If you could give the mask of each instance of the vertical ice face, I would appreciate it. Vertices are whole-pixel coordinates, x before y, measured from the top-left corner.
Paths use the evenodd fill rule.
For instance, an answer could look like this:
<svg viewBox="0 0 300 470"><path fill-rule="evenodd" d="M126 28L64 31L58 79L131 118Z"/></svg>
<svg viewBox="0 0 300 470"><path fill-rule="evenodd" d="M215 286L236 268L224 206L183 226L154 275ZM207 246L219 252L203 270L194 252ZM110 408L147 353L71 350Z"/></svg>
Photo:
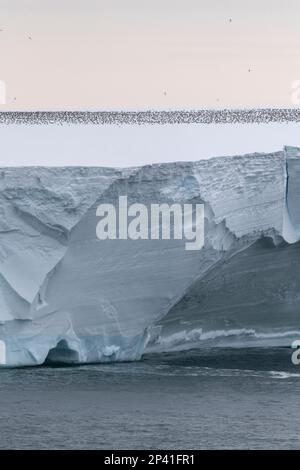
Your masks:
<svg viewBox="0 0 300 470"><path fill-rule="evenodd" d="M107 187L121 173L116 170L85 168L1 168L0 173L0 319L2 325L0 329L0 336L5 338L8 351L8 361L18 365L36 362L35 356L22 345L23 340L25 344L35 330L35 313L43 304L41 287L48 274L64 255L67 249L70 230L76 223L101 191ZM33 348L39 339L35 338L31 343ZM41 331L38 326L36 331Z"/></svg>
<svg viewBox="0 0 300 470"><path fill-rule="evenodd" d="M297 229L300 228L300 184L299 185L300 177L300 149L292 147L285 147L285 153L287 173L287 206L291 221L292 225Z"/></svg>
<svg viewBox="0 0 300 470"><path fill-rule="evenodd" d="M300 219L299 212L300 194L299 187L300 167L299 163L300 159L300 150L297 148L285 147L284 151L286 180L286 202L283 214L283 231L282 231L284 239L289 243L295 243L300 240Z"/></svg>
<svg viewBox="0 0 300 470"><path fill-rule="evenodd" d="M148 207L153 203L173 202L178 195L177 188L186 188L180 197L180 202L186 202L192 199L202 203L192 164L174 165L144 167L125 177L117 180L104 191L71 231L66 254L51 272L42 287L44 304L37 313L38 319L48 315L53 311L60 312L60 321L64 321L72 326L72 330L64 335L68 342L79 339L79 360L84 362L137 359L142 353L148 337L148 329L155 319L166 314L175 299L180 298L193 280L202 270L213 262L218 253L197 252L185 251L185 240L99 240L96 236L96 208L103 203L118 206L120 196L127 195L129 205L135 202L141 203ZM58 324L56 318L53 328Z"/></svg>
<svg viewBox="0 0 300 470"><path fill-rule="evenodd" d="M266 261L275 258L271 279L276 281L277 271L284 272L285 255L283 237L284 216L286 208L286 151L270 154L257 154L233 157L224 157L192 163L179 163L147 166L130 170L117 170L98 168L29 168L2 169L0 176L0 210L2 215L0 233L0 340L5 341L7 365L39 364L47 360L76 363L138 359L144 351L152 329L157 323L168 324L178 333L186 316L191 324L207 317L209 321L202 324L201 328L233 328L236 322L236 330L251 328L251 316L257 320L259 313L253 308L246 321L235 320L232 308L234 286L238 284L235 271L241 280L249 265L250 277L240 286L242 298L249 303L256 297L257 291L251 277L265 273ZM96 236L96 208L102 203L118 205L119 197L127 194L129 204L142 203L148 207L155 203L205 203L205 247L199 251L185 251L185 240L99 240ZM274 293L270 284L267 299L278 296L278 284ZM277 327L287 325L278 317ZM219 314L215 314L216 307L211 298L218 304ZM191 295L193 307L191 314L189 304ZM269 313L275 305L270 302ZM247 295L248 286L253 297ZM265 250L272 255L266 258Z"/></svg>
<svg viewBox="0 0 300 470"><path fill-rule="evenodd" d="M191 286L185 295L157 325L156 332L148 347L149 351L166 350L205 346L260 345L290 345L300 334L300 301L299 297L300 287L300 190L300 149L285 147L283 156L277 160L268 174L264 169L265 188L253 187L253 194L257 193L257 202L261 201L259 194L269 195L267 204L256 204L252 199L252 204L238 211L236 215L242 215L247 220L245 211L249 209L255 220L268 222L268 217L275 216L273 223L278 234L270 233L265 225L264 236L240 250L234 251L233 255L217 263ZM243 229L243 218L237 225L237 230ZM242 184L242 194L248 191L247 184ZM275 190L270 181L277 182L277 196ZM228 214L225 223L232 228ZM249 169L245 164L247 179ZM231 209L240 202L235 201ZM248 199L242 198L242 204ZM253 181L257 181L257 175Z"/></svg>
<svg viewBox="0 0 300 470"><path fill-rule="evenodd" d="M202 196L210 205L214 214L214 219L216 223L226 220L226 227L238 238L257 232L272 230L282 233L282 211L285 204L285 159L282 152L266 154L254 154L241 156L216 158L195 163L195 168Z"/></svg>

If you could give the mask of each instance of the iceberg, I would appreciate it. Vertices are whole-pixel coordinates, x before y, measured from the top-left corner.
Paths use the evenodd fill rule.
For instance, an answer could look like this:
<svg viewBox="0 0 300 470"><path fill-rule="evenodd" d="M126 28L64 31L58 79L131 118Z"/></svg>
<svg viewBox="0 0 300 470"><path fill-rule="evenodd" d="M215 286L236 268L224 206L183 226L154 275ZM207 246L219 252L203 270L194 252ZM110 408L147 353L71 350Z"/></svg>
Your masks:
<svg viewBox="0 0 300 470"><path fill-rule="evenodd" d="M0 171L0 339L6 350L6 363L0 365L12 367L57 363L79 364L102 362L139 360L145 352L192 347L227 345L288 344L300 334L300 271L299 267L300 239L300 149L287 147L278 152L214 158L189 163L183 162L147 165L142 167L121 169L94 167L2 167ZM96 235L97 207L101 204L117 205L120 197L126 195L130 203L150 204L205 204L205 240L203 248L197 251L185 251L185 241L180 239L134 240L113 239L99 240Z"/></svg>

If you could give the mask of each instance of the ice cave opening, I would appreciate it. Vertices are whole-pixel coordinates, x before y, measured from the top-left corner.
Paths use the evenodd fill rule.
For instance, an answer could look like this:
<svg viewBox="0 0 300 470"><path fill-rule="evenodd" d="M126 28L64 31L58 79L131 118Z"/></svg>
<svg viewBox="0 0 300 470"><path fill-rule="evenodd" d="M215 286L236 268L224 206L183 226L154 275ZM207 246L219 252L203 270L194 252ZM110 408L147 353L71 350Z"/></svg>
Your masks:
<svg viewBox="0 0 300 470"><path fill-rule="evenodd" d="M50 349L46 358L44 364L49 365L60 365L65 364L63 365L78 363L79 361L79 356L78 351L76 351L70 347L67 341L63 339L64 340L60 340L54 348Z"/></svg>

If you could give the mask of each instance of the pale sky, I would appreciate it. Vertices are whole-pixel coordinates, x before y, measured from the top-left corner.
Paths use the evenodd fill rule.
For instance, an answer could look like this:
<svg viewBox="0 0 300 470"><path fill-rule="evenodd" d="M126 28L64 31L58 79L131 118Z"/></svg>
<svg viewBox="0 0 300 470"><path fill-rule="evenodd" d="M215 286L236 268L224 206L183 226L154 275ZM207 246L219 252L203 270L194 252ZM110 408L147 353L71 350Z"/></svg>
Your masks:
<svg viewBox="0 0 300 470"><path fill-rule="evenodd" d="M291 107L292 84L300 78L300 0L0 0L0 82L6 83L6 104L0 104L0 111L6 110L115 110ZM227 126L188 125L170 126L6 126L0 125L0 143L1 165L81 165L132 166L161 161L196 160L213 156L281 150L284 144L300 146L299 124L287 124Z"/></svg>
<svg viewBox="0 0 300 470"><path fill-rule="evenodd" d="M24 166L31 165L54 166L71 166L75 165L92 166L110 166L117 167L138 166L151 163L179 161L192 161L204 159L216 156L237 155L258 152L275 152L283 149L284 145L300 146L300 123L273 123L269 124L209 125L204 124L156 125L73 125L0 125L0 166Z"/></svg>
<svg viewBox="0 0 300 470"><path fill-rule="evenodd" d="M75 110L204 108L241 107L291 107L291 84L300 78L300 0L62 0L0 0L0 79L6 82L7 103L0 105L0 110L65 109Z"/></svg>

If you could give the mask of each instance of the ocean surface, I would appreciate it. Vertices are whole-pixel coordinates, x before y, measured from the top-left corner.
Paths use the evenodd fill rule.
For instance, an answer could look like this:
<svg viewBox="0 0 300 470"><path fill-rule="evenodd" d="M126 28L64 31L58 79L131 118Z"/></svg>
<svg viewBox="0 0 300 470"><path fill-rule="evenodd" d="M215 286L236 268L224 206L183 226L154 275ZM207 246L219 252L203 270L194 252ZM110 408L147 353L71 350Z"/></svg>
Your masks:
<svg viewBox="0 0 300 470"><path fill-rule="evenodd" d="M300 449L300 366L293 365L291 361L292 350L288 348L251 348L247 349L216 348L147 355L141 362L104 365L91 365L76 367L46 367L0 370L0 449L224 449Z"/></svg>

